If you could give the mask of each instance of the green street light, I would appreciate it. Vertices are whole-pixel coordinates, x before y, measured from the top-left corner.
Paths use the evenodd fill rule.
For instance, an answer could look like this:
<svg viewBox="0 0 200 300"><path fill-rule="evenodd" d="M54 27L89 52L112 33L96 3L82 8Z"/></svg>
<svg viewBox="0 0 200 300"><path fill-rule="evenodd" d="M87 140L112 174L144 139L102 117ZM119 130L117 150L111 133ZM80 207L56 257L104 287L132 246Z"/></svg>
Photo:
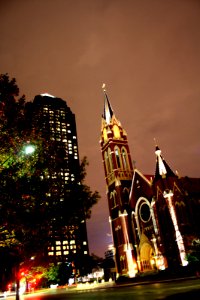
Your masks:
<svg viewBox="0 0 200 300"><path fill-rule="evenodd" d="M31 145L26 145L24 151L26 155L32 154L35 150L35 146Z"/></svg>
<svg viewBox="0 0 200 300"><path fill-rule="evenodd" d="M17 155L14 154L12 154L6 158L6 160L2 163L0 165L0 171L2 166L3 167L6 166L7 161L8 163L7 167L8 167L14 163L21 160L19 159L22 157L24 157L24 155L30 155L34 153L36 149L36 146L31 144L28 141L27 144L22 147L21 150L22 151L19 151ZM13 156L15 155L15 157ZM10 160L10 164L9 162Z"/></svg>

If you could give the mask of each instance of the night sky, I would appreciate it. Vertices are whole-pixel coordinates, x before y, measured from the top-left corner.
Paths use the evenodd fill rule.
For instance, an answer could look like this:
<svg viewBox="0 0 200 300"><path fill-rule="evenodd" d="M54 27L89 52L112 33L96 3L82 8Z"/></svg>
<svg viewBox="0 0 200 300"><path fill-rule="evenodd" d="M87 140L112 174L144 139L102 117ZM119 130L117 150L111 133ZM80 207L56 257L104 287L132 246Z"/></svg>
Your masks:
<svg viewBox="0 0 200 300"><path fill-rule="evenodd" d="M87 170L87 183L93 191L98 190L102 198L92 210L92 216L87 225L90 252L102 256L111 241L103 166L99 142L104 99L101 84L106 83L107 92L115 114L127 131L132 158L136 163L136 167L145 174L154 174L155 168L154 137L161 149L163 156L172 169L178 171L181 176L200 177L200 0L55 0L0 0L0 73L8 73L11 78L15 76L21 94L25 94L28 101L33 100L34 96L43 93L48 93L65 100L76 116L80 158L86 155L90 164Z"/></svg>

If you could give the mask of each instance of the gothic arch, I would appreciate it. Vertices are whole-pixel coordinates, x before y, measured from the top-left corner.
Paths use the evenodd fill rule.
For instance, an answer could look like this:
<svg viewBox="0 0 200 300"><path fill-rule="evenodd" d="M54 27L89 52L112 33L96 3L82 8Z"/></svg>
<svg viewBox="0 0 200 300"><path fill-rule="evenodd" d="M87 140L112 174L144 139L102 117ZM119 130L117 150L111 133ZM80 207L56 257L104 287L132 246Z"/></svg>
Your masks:
<svg viewBox="0 0 200 300"><path fill-rule="evenodd" d="M125 169L130 169L128 158L128 156L127 151L125 147L122 147L121 152L123 164L124 169L127 170Z"/></svg>
<svg viewBox="0 0 200 300"><path fill-rule="evenodd" d="M121 168L122 167L121 156L120 150L118 146L115 146L114 150L115 154L115 156L117 168Z"/></svg>
<svg viewBox="0 0 200 300"><path fill-rule="evenodd" d="M111 173L113 169L113 165L112 158L111 150L109 147L107 152L106 150L104 153L104 158L106 170L107 175Z"/></svg>
<svg viewBox="0 0 200 300"><path fill-rule="evenodd" d="M110 148L108 148L108 158L110 166L110 170L112 171L113 170L113 166L112 153Z"/></svg>
<svg viewBox="0 0 200 300"><path fill-rule="evenodd" d="M152 244L144 233L142 233L139 246L140 258L140 263L141 271L143 271L143 272L152 270L155 266L154 253L154 249Z"/></svg>
<svg viewBox="0 0 200 300"><path fill-rule="evenodd" d="M139 238L141 235L141 229L139 217L140 217L140 205L141 207L142 203L146 203L144 204L148 205L151 217L152 217L152 212L150 202L144 197L140 197L137 201L135 208L135 215L134 213L136 223L138 230Z"/></svg>
<svg viewBox="0 0 200 300"><path fill-rule="evenodd" d="M126 187L125 187L122 192L123 196L123 199L125 203L128 203L129 201L129 189Z"/></svg>
<svg viewBox="0 0 200 300"><path fill-rule="evenodd" d="M104 152L104 158L106 171L106 175L107 177L110 172L110 166L109 159L107 151Z"/></svg>
<svg viewBox="0 0 200 300"><path fill-rule="evenodd" d="M115 190L111 192L110 195L110 201L111 209L117 206L117 193Z"/></svg>

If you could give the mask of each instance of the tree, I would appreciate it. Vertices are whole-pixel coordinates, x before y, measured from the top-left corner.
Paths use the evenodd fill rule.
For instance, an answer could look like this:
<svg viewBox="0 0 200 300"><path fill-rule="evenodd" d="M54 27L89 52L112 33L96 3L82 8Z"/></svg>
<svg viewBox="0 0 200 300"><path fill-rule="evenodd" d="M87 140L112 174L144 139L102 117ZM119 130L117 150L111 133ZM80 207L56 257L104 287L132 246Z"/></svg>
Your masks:
<svg viewBox="0 0 200 300"><path fill-rule="evenodd" d="M0 77L0 160L0 199L1 229L7 232L7 239L5 240L1 233L1 247L4 241L4 248L18 247L22 248L22 244L26 250L26 241L30 240L34 241L33 228L41 220L39 212L43 203L35 202L37 195L37 191L45 193L45 183L40 180L36 174L38 171L38 157L40 154L42 145L40 136L36 137L34 132L28 131L26 126L25 105L25 96L19 97L19 89L14 78L10 80L8 74L1 74ZM28 156L26 151L32 144L37 151ZM11 240L10 236L15 236Z"/></svg>
<svg viewBox="0 0 200 300"><path fill-rule="evenodd" d="M48 267L47 270L44 275L45 278L47 278L49 284L56 284L58 283L59 269L59 265L56 265L52 263L49 265L49 269Z"/></svg>
<svg viewBox="0 0 200 300"><path fill-rule="evenodd" d="M14 78L10 80L8 74L1 74L0 77L0 128L1 132L0 137L0 163L1 167L5 165L9 166L9 158L13 156L17 152L20 142L26 139L26 136L24 136L24 116L23 114L25 102L25 96L19 97L19 89Z"/></svg>
<svg viewBox="0 0 200 300"><path fill-rule="evenodd" d="M38 254L47 248L49 229L49 225L58 213L59 215L59 227L65 218L63 225L66 226L74 223L80 223L82 219L89 218L91 213L91 207L97 202L100 197L97 191L93 193L84 181L86 174L87 159L84 157L79 170L79 182L68 187L69 193L65 196L74 199L72 207L67 206L55 208L49 200L48 193L52 187L48 179L48 172L47 163L51 153L49 149L53 148L51 144L46 142L40 134L35 132L26 117L29 117L26 103L25 96L19 97L19 89L14 78L10 80L8 74L1 74L0 77L0 213L1 217L0 224L0 254L4 255L6 252L8 259L4 266L0 266L0 274L4 274L10 260L16 268L16 274L19 270L20 263L28 261L30 256ZM30 154L25 153L27 146L34 146L34 151ZM39 243L40 249L37 248Z"/></svg>
<svg viewBox="0 0 200 300"><path fill-rule="evenodd" d="M25 103L25 96L19 97L19 89L14 78L10 80L8 74L1 74L0 77L0 171L0 212L1 216L0 227L0 238L1 254L5 255L6 252L7 261L1 266L1 274L6 271L11 273L13 265L16 267L16 274L20 263L24 258L34 250L34 243L37 238L38 228L42 233L41 226L42 203L35 201L37 194L36 190L45 192L44 183L36 176L38 162L38 158L41 148L41 141L40 137L35 137L34 133L26 129L26 118L24 113ZM32 143L37 150L31 157L24 152ZM27 194L27 190L30 190L31 185L35 188L31 189L31 193ZM1 288L4 288L5 283L1 281ZM6 279L10 279L8 275Z"/></svg>

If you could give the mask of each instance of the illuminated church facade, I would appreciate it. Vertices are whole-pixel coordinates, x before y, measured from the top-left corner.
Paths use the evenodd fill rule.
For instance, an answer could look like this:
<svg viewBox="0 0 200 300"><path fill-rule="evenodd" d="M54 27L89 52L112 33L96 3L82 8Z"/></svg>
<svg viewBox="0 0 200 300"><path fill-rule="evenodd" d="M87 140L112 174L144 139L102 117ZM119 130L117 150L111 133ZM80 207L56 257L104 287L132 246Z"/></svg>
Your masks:
<svg viewBox="0 0 200 300"><path fill-rule="evenodd" d="M196 178L180 177L174 173L164 159L158 146L155 151L156 157L156 162L155 175L151 176L145 176L133 165L128 143L127 134L120 122L116 117L110 104L105 88L104 91L104 111L102 117L100 143L105 174L109 212L113 238L115 262L116 262L117 276L123 276L134 277L137 273L150 272L157 270L162 270L168 268L176 268L181 265L184 266L188 263L187 259L188 255L194 251L195 245L200 245L200 179Z"/></svg>

